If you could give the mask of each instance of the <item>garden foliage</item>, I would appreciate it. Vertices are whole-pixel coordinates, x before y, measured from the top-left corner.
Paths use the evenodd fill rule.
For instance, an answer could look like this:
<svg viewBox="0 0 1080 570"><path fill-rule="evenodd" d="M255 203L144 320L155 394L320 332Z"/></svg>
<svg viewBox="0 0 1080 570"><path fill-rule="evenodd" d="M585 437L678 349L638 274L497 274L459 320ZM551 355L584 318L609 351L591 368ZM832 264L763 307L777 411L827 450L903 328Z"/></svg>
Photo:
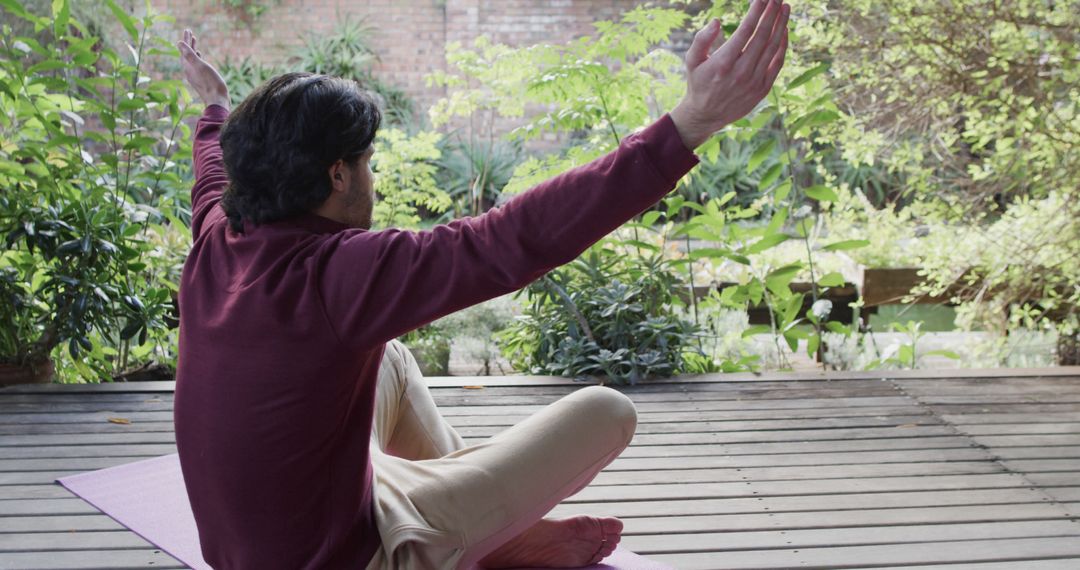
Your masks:
<svg viewBox="0 0 1080 570"><path fill-rule="evenodd" d="M105 379L148 360L169 363L175 356L174 299L183 254L190 241L184 220L188 209L186 194L191 182L189 129L181 120L189 114L184 90L176 80L152 79L149 61L157 57L176 58L176 48L150 31L159 18L148 8L144 17L134 18L110 0L103 3L113 14L119 36L113 41L104 40L106 30L89 27L72 17L70 0L53 0L49 15L34 14L14 0L1 0L0 5L16 22L5 24L0 45L0 227L0 292L5 300L0 331L0 362L27 364L56 358L61 379Z"/></svg>
<svg viewBox="0 0 1080 570"><path fill-rule="evenodd" d="M673 373L757 369L766 363L743 351L719 354L706 348L731 334L718 328L720 312L765 308L769 322L744 328L745 339L769 339L784 368L789 354L800 350L822 362L825 334L861 344L863 336L850 322L837 322L828 292L853 280L837 260L887 267L920 267L927 283L915 294L951 292L964 326L1004 331L1027 328L1075 336L1080 324L1080 199L1080 0L977 0L970 2L812 0L793 5L791 47L784 72L768 97L751 115L729 126L697 150L702 161L661 204L522 292L523 315L499 336L505 352L521 370L631 381ZM111 0L100 0L110 18L104 25L84 25L69 0L30 3L0 0L11 20L0 42L0 237L0 361L60 360L62 378L104 378L147 360L170 361L175 353L171 299L188 239L184 225L190 180L186 93L177 81L154 79L151 59L176 57L169 41L153 36L154 12L135 18ZM376 225L415 228L452 216L476 214L558 173L602 155L673 107L684 93L683 63L673 52L711 17L719 17L729 36L744 11L742 0L676 1L666 8L643 5L569 43L513 47L480 38L472 46L450 45L447 70L430 77L448 93L430 109L431 122L447 134L423 130L402 93L376 80L367 29L353 22L330 34L308 36L281 67L243 60L222 69L238 98L279 70L300 69L352 77L384 95L388 119L376 144ZM921 359L918 322L899 327L913 339L873 358L873 366L915 367ZM523 150L553 136L564 144L552 153L524 155ZM102 28L122 33L108 42ZM508 121L518 127L500 136Z"/></svg>

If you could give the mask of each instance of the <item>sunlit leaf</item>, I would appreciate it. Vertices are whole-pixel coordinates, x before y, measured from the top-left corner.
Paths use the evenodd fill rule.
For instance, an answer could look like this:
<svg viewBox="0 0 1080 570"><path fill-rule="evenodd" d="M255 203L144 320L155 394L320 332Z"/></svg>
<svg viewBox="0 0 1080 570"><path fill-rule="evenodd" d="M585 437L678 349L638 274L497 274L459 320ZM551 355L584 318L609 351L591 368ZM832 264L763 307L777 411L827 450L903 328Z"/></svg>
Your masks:
<svg viewBox="0 0 1080 570"><path fill-rule="evenodd" d="M871 243L867 240L861 239L854 239L852 240L845 240L829 244L821 248L825 251L836 251L856 249L868 246Z"/></svg>
<svg viewBox="0 0 1080 570"><path fill-rule="evenodd" d="M821 63L809 69L798 76L787 85L787 90L790 91L795 89L806 83L818 75L819 75L829 69L829 63Z"/></svg>

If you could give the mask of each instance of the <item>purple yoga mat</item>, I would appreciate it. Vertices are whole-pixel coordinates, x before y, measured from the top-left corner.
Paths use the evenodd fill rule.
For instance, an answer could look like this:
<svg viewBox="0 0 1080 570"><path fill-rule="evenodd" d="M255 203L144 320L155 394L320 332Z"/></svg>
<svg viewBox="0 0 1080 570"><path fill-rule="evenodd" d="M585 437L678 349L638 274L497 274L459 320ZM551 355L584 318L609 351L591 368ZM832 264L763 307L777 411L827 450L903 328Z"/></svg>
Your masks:
<svg viewBox="0 0 1080 570"><path fill-rule="evenodd" d="M202 558L195 522L190 508L177 454L164 456L57 479L59 483L129 529L195 570L209 570L210 566ZM587 567L591 570L673 570L668 566L662 565L621 548L599 564Z"/></svg>

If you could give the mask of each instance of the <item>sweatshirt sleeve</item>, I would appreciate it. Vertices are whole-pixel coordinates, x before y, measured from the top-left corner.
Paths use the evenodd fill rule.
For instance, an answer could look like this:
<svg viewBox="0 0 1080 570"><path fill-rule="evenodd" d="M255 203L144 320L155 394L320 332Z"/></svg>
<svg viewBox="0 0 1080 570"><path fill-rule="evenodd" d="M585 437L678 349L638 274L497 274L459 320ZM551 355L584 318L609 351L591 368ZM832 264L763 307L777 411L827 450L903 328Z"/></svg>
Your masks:
<svg viewBox="0 0 1080 570"><path fill-rule="evenodd" d="M310 263L319 264L310 271L323 298L327 316L341 343L352 348L369 348L457 310L521 288L553 268L570 261L595 242L664 197L697 162L696 156L686 148L668 115L628 138L613 152L549 180L480 217L462 219L426 232L387 231L345 232L328 241Z"/></svg>
<svg viewBox="0 0 1080 570"><path fill-rule="evenodd" d="M219 205L223 192L228 183L227 175L223 164L222 151L219 141L221 128L228 115L228 111L219 105L208 105L196 126L193 145L193 151L195 182L191 192L192 218L191 226L193 240L198 238L209 217L225 216Z"/></svg>

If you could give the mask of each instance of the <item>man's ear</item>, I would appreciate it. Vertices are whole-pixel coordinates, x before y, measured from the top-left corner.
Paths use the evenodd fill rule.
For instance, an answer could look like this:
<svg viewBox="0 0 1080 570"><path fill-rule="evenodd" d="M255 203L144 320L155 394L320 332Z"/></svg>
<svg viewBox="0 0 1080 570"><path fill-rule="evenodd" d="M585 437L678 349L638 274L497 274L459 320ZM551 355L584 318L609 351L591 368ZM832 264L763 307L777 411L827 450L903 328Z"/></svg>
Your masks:
<svg viewBox="0 0 1080 570"><path fill-rule="evenodd" d="M346 183L347 169L343 160L338 160L336 161L329 167L328 172L332 186L333 191L344 191L346 188Z"/></svg>

